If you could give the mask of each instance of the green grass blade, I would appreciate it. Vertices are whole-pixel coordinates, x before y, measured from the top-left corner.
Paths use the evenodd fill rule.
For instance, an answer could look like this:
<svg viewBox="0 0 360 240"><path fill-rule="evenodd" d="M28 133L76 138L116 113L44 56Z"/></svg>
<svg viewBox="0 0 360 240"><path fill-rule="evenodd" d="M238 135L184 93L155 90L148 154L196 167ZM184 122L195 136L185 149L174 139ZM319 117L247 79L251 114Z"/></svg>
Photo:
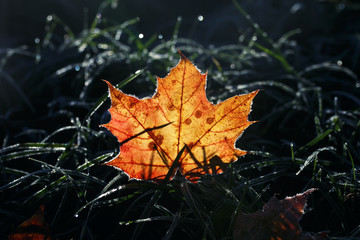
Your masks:
<svg viewBox="0 0 360 240"><path fill-rule="evenodd" d="M160 198L163 192L162 190L156 190L150 201L147 205L145 209L141 214L141 218L148 218L152 211L154 207ZM181 156L186 148L186 146L184 146L181 150L172 164L167 174L162 182L162 185L166 184L170 179L173 175L175 170L178 166L178 163L181 157ZM132 236L133 240L139 239L138 238L144 226L144 223L139 223L136 227Z"/></svg>
<svg viewBox="0 0 360 240"><path fill-rule="evenodd" d="M333 129L329 129L327 130L321 134L316 137L312 140L300 148L299 147L299 151L301 151L308 147L312 147L313 146L322 140L327 136L333 131Z"/></svg>

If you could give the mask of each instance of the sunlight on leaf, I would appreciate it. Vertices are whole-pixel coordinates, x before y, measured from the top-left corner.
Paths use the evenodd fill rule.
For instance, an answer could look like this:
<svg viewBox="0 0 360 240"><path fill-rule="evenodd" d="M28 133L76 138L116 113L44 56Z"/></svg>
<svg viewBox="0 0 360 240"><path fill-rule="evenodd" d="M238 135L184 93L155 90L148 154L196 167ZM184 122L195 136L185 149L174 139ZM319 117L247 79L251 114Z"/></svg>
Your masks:
<svg viewBox="0 0 360 240"><path fill-rule="evenodd" d="M247 127L253 123L247 120L251 109L252 100L258 92L258 90L248 94L235 96L215 105L208 101L205 93L206 79L206 74L202 74L185 56L180 53L181 59L177 66L164 78L158 78L157 92L150 98L140 99L125 94L108 83L112 104L109 110L112 117L111 122L103 125L120 141L120 154L107 164L123 169L131 178L144 179L164 179L169 169L184 146L187 148L179 160L179 169L186 178L195 182L202 174L214 174L223 172L224 164L236 161L238 157L244 155L246 151L238 150L234 145L237 139Z"/></svg>

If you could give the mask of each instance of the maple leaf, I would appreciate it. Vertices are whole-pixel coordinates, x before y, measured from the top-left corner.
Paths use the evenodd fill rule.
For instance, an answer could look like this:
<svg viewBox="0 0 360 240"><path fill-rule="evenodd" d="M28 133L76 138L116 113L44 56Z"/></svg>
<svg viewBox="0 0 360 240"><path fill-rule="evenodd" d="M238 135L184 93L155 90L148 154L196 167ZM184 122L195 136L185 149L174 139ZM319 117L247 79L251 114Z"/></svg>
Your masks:
<svg viewBox="0 0 360 240"><path fill-rule="evenodd" d="M157 91L151 98L139 99L133 96L127 95L115 88L107 81L111 100L111 107L109 111L111 115L111 121L103 125L120 141L120 151L119 155L106 164L123 169L131 178L160 180L164 179L175 160L178 156L178 167L183 175L191 181L195 182L202 174L214 174L223 172L224 164L235 161L240 156L246 154L246 151L242 151L234 147L235 141L252 122L247 120L251 107L252 101L258 90L248 94L236 96L214 105L207 100L205 91L206 81L206 74L201 74L197 68L183 55L179 51L181 59L165 78L158 78Z"/></svg>
<svg viewBox="0 0 360 240"><path fill-rule="evenodd" d="M313 236L307 233L303 233L299 222L302 217L308 196L316 189L310 189L305 192L292 197L288 197L283 200L279 200L273 197L264 205L263 210L248 214L240 213L238 215L233 228L233 240L239 240L245 239L252 240L325 240L329 239L326 233L319 233Z"/></svg>
<svg viewBox="0 0 360 240"><path fill-rule="evenodd" d="M45 222L44 215L44 207L45 206L41 205L35 214L29 219L20 224L8 237L8 240L52 240L50 228L48 226Z"/></svg>

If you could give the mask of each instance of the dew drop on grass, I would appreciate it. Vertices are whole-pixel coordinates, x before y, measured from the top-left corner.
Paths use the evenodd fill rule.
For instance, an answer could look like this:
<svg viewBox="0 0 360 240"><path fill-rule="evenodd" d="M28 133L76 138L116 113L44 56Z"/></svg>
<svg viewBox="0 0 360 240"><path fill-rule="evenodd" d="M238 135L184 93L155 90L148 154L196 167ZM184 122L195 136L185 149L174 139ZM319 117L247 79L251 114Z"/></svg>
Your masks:
<svg viewBox="0 0 360 240"><path fill-rule="evenodd" d="M75 214L74 217L77 218L80 216L77 214Z"/></svg>
<svg viewBox="0 0 360 240"><path fill-rule="evenodd" d="M99 65L101 65L105 63L105 62L104 58L100 57L96 59L96 63Z"/></svg>
<svg viewBox="0 0 360 240"><path fill-rule="evenodd" d="M41 58L41 55L40 54L36 54L35 60L37 63L40 62Z"/></svg>
<svg viewBox="0 0 360 240"><path fill-rule="evenodd" d="M177 21L180 21L178 22L182 21L182 16L178 16L177 19Z"/></svg>
<svg viewBox="0 0 360 240"><path fill-rule="evenodd" d="M38 44L40 43L40 38L35 38L34 41L37 45Z"/></svg>
<svg viewBox="0 0 360 240"><path fill-rule="evenodd" d="M102 19L100 18L102 17L101 13L98 13L96 16L96 23L98 23L96 24L101 23Z"/></svg>
<svg viewBox="0 0 360 240"><path fill-rule="evenodd" d="M122 32L123 31L119 30L117 32L116 31L115 40L119 40L121 36Z"/></svg>
<svg viewBox="0 0 360 240"><path fill-rule="evenodd" d="M139 39L143 39L144 37L145 36L141 33L138 35Z"/></svg>
<svg viewBox="0 0 360 240"><path fill-rule="evenodd" d="M137 70L136 69L135 74L139 74L141 70Z"/></svg>
<svg viewBox="0 0 360 240"><path fill-rule="evenodd" d="M291 7L290 12L293 14L295 14L304 8L303 4L301 3L296 3Z"/></svg>
<svg viewBox="0 0 360 240"><path fill-rule="evenodd" d="M340 60L338 60L337 63L338 66L342 66L343 64L344 63Z"/></svg>
<svg viewBox="0 0 360 240"><path fill-rule="evenodd" d="M98 45L99 50L100 49L108 49L109 47L109 45L108 44L100 43Z"/></svg>
<svg viewBox="0 0 360 240"><path fill-rule="evenodd" d="M337 8L340 12L341 11L345 9L345 4L344 3L339 3L341 4L338 4Z"/></svg>
<svg viewBox="0 0 360 240"><path fill-rule="evenodd" d="M197 18L199 22L203 21L204 19L205 18L201 15L197 15L199 16Z"/></svg>
<svg viewBox="0 0 360 240"><path fill-rule="evenodd" d="M80 70L80 66L78 65L76 65L74 69L76 70L74 71L79 71Z"/></svg>
<svg viewBox="0 0 360 240"><path fill-rule="evenodd" d="M159 34L158 37L158 39L163 39L163 35Z"/></svg>
<svg viewBox="0 0 360 240"><path fill-rule="evenodd" d="M53 16L52 15L48 15L46 19L48 22L52 21L53 20Z"/></svg>
<svg viewBox="0 0 360 240"><path fill-rule="evenodd" d="M87 45L86 43L83 43L79 46L78 51L81 52L82 52L86 49Z"/></svg>
<svg viewBox="0 0 360 240"><path fill-rule="evenodd" d="M116 0L115 1L111 1L111 8L114 9L118 7L118 1Z"/></svg>

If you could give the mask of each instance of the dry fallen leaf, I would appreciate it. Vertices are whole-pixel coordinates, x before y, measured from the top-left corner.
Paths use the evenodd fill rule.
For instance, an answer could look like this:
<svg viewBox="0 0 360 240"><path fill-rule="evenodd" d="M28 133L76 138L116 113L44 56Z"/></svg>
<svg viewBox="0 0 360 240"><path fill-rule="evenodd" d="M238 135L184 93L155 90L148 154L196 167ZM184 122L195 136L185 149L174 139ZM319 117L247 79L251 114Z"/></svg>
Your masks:
<svg viewBox="0 0 360 240"><path fill-rule="evenodd" d="M239 213L233 227L233 240L241 240L245 239L250 240L326 240L328 238L326 233L319 233L313 236L307 233L303 233L299 222L302 217L308 196L316 189L310 189L305 192L292 197L288 197L283 200L279 200L273 197L264 205L263 210L249 214Z"/></svg>
<svg viewBox="0 0 360 240"><path fill-rule="evenodd" d="M109 111L111 115L111 121L104 125L120 142L120 154L107 164L117 167L125 171L131 178L142 179L164 179L169 169L183 148L186 148L179 158L178 166L182 174L188 179L195 182L200 176L207 173L214 174L223 172L223 165L237 160L238 157L247 153L234 147L235 141L250 124L254 123L247 120L251 107L252 101L258 91L243 95L235 96L218 104L214 105L207 100L205 91L206 81L206 74L201 74L193 64L184 56L180 53L181 59L177 66L164 78L157 78L158 82L157 91L151 98L140 99L125 94L107 82L112 103Z"/></svg>
<svg viewBox="0 0 360 240"><path fill-rule="evenodd" d="M40 207L34 215L29 219L20 224L8 237L8 240L52 240L50 228L48 226L45 222L44 217L44 207L42 204Z"/></svg>

